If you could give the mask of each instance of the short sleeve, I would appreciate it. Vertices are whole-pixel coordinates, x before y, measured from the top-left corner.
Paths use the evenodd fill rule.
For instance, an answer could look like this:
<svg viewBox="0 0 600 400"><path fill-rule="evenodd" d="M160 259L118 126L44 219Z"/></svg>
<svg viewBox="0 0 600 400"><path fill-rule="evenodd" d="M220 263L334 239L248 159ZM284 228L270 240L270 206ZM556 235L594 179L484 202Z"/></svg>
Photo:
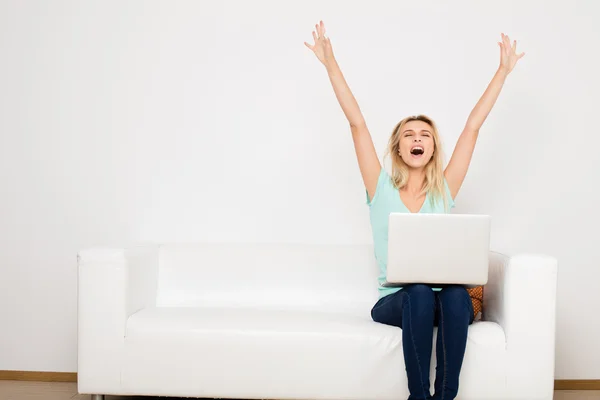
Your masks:
<svg viewBox="0 0 600 400"><path fill-rule="evenodd" d="M365 188L366 196L366 202L369 207L376 203L381 196L385 195L385 193L391 186L391 178L385 169L385 168L381 167L381 170L379 175L375 193L373 199L370 199L368 193Z"/></svg>

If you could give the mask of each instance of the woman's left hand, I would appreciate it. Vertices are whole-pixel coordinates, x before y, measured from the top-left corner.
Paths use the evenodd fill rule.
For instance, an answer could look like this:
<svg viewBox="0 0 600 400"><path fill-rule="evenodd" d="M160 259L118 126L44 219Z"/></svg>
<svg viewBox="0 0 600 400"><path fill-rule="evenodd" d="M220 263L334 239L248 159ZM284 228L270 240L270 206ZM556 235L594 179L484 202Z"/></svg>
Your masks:
<svg viewBox="0 0 600 400"><path fill-rule="evenodd" d="M516 49L517 43L515 39L511 45L509 36L502 34L502 42L498 43L500 47L501 53L500 68L508 75L512 71L518 60L522 58L525 54L524 52L519 54L516 53Z"/></svg>

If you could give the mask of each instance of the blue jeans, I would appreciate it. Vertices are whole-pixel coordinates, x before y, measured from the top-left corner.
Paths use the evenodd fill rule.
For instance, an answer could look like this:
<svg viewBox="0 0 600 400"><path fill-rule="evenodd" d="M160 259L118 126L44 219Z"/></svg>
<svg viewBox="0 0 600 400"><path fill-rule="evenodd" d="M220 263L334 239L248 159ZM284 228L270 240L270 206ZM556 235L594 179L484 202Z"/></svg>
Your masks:
<svg viewBox="0 0 600 400"><path fill-rule="evenodd" d="M430 286L422 284L407 285L396 292L379 299L372 309L371 314L373 321L402 328L402 343L410 396L408 400L452 400L458 395L459 377L466 347L468 326L472 323L474 318L472 302L465 288L457 285L446 286L440 291L433 291ZM436 358L435 395L431 397L429 377L434 325L438 327L436 346Z"/></svg>

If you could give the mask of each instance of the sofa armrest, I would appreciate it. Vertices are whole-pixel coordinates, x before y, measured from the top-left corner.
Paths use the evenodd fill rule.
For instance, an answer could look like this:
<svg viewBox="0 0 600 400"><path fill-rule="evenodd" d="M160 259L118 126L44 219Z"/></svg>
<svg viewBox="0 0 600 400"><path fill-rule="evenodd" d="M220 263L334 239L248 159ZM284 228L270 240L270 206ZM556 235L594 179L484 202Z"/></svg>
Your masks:
<svg viewBox="0 0 600 400"><path fill-rule="evenodd" d="M510 391L522 393L524 399L551 399L554 384L555 338L556 311L557 259L543 255L519 255L510 257L493 251L490 255L489 280L484 290L483 313L483 320L497 322L503 329L506 336L507 363L507 387Z"/></svg>
<svg viewBox="0 0 600 400"><path fill-rule="evenodd" d="M78 392L85 393L118 394L120 387L120 379L127 318L140 309L155 305L158 270L158 246L139 246L128 249L88 249L78 252Z"/></svg>

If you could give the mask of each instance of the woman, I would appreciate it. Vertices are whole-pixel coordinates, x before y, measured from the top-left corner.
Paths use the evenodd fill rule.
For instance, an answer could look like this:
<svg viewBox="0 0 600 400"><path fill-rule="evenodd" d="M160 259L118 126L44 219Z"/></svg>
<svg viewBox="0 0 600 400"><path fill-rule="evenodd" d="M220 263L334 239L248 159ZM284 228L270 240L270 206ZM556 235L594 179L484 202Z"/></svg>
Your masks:
<svg viewBox="0 0 600 400"><path fill-rule="evenodd" d="M481 308L481 287L471 293L459 285L448 286L441 289L419 284L396 288L382 287L386 274L388 217L391 212L445 213L452 207L467 172L480 129L497 99L507 77L524 53L516 54L516 40L511 46L509 37L503 34L500 46L500 64L491 82L471 113L447 166L444 170L441 143L435 123L424 115L408 117L399 122L393 129L387 149L392 161L392 172L390 176L381 166L368 129L360 109L334 57L330 40L326 37L324 24L321 20L313 32L314 44L304 43L325 66L338 101L349 123L360 170L366 191L375 248L375 255L380 269L379 284L379 299L372 309L371 315L374 321L402 328L402 342L410 395L409 400L426 399L454 399L458 394L459 376L466 346L468 328ZM435 394L431 397L429 376L434 326L438 326L436 363Z"/></svg>

